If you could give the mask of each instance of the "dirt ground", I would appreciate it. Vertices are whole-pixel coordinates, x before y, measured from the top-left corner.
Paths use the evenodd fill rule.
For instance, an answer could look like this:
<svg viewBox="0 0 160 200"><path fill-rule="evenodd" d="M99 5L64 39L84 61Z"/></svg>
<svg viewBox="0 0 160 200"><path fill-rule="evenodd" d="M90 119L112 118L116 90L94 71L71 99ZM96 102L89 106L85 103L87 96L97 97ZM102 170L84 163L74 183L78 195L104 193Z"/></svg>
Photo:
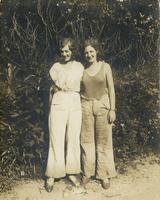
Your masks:
<svg viewBox="0 0 160 200"><path fill-rule="evenodd" d="M125 174L118 174L118 176L111 181L111 187L107 190L102 189L100 184L98 181L92 180L84 189L83 187L77 188L72 187L70 183L66 179L62 179L56 182L53 190L51 193L47 193L44 188L44 180L32 181L34 180L28 181L22 181L18 184L17 184L13 190L6 193L2 193L0 196L0 200L160 200L160 162L156 160L157 158L152 159L148 158L142 160L137 160L132 163L132 166L129 166Z"/></svg>

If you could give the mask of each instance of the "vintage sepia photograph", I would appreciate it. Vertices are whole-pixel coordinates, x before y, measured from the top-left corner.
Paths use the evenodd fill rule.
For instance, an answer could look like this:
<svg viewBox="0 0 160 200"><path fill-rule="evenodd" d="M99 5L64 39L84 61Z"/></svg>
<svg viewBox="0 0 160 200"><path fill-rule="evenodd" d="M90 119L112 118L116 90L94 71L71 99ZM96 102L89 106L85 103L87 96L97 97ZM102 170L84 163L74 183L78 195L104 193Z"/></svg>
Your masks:
<svg viewBox="0 0 160 200"><path fill-rule="evenodd" d="M160 4L158 0L0 0L0 133L0 200L147 200L160 200L160 195L160 65Z"/></svg>

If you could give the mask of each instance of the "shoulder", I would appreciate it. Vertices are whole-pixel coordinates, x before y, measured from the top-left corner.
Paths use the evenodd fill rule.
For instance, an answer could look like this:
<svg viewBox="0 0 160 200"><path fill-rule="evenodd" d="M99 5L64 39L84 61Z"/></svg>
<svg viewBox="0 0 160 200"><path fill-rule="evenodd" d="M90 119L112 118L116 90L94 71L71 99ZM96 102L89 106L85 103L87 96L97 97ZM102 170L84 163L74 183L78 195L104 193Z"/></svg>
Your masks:
<svg viewBox="0 0 160 200"><path fill-rule="evenodd" d="M81 62L75 61L74 61L77 66L82 69L84 69L84 67Z"/></svg>
<svg viewBox="0 0 160 200"><path fill-rule="evenodd" d="M51 68L51 69L54 68L55 69L59 68L60 64L61 63L57 62L53 64Z"/></svg>
<svg viewBox="0 0 160 200"><path fill-rule="evenodd" d="M53 73L52 72L57 70L59 68L60 64L61 63L57 62L53 64L49 71L49 73Z"/></svg>
<svg viewBox="0 0 160 200"><path fill-rule="evenodd" d="M81 62L75 61L74 60L75 64L77 70L78 67L78 71L83 72L84 71L84 67Z"/></svg>
<svg viewBox="0 0 160 200"><path fill-rule="evenodd" d="M105 69L111 69L111 68L110 64L104 61L102 61Z"/></svg>
<svg viewBox="0 0 160 200"><path fill-rule="evenodd" d="M105 72L105 73L109 74L107 73L111 73L111 68L110 64L104 61L103 60L103 64Z"/></svg>

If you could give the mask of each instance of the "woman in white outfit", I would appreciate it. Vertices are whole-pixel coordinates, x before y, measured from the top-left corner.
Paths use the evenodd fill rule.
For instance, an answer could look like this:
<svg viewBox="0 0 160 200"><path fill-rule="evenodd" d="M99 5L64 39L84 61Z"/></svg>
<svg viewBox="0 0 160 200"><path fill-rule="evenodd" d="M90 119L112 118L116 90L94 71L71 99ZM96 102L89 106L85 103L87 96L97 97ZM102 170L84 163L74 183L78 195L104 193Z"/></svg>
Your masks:
<svg viewBox="0 0 160 200"><path fill-rule="evenodd" d="M49 115L49 148L47 164L45 175L47 176L46 185L46 191L51 192L53 188L55 178L59 178L64 177L67 175L74 185L78 187L78 182L75 175L80 173L80 142L81 116L82 118L81 109L81 105L79 92L80 90L80 84L83 73L83 65L79 62L75 61L74 55L76 50L74 40L70 38L64 38L60 44L61 55L62 59L60 62L56 62L51 68L49 73L53 82L52 91L53 89L53 95L51 99Z"/></svg>

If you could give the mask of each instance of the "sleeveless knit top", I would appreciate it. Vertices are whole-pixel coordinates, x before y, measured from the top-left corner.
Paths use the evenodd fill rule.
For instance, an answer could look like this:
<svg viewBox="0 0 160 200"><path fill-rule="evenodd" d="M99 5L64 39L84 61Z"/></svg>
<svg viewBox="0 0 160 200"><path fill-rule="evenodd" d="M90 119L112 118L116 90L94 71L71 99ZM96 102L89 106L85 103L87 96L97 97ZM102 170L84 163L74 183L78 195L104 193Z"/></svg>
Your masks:
<svg viewBox="0 0 160 200"><path fill-rule="evenodd" d="M108 89L107 82L105 74L105 65L103 61L100 68L100 69L96 74L92 76L87 73L85 69L84 72L82 80L82 85L81 92L82 96L86 97L87 98L93 98L98 100L102 98L102 96L108 93Z"/></svg>

